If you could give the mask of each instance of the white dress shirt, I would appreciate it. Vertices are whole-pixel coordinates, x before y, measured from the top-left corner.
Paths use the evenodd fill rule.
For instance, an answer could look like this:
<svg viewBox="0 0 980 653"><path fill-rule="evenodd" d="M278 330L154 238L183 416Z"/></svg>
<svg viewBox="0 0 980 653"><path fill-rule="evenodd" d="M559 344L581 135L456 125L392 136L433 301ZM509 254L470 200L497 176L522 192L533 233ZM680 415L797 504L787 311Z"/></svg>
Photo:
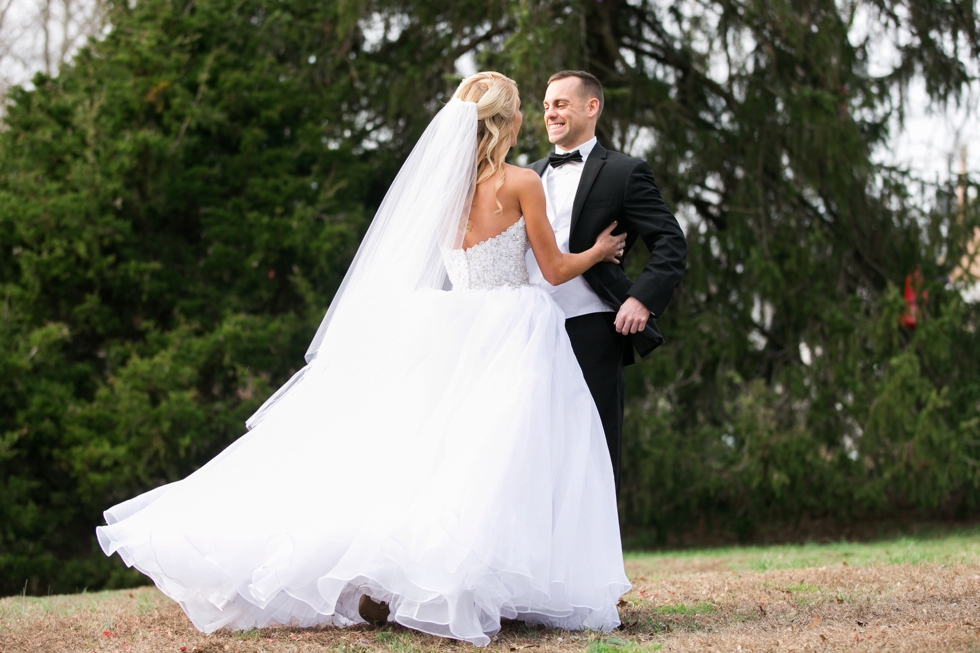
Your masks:
<svg viewBox="0 0 980 653"><path fill-rule="evenodd" d="M545 189L547 216L553 228L559 250L568 254L573 203L586 161L598 140L594 137L577 148L583 158L583 162L568 162L557 168L547 167L541 179ZM599 312L613 312L612 308L601 300L581 275L559 286L550 285L544 278L532 251L527 252L527 264L530 282L546 289L568 318ZM567 152L556 145L556 152L561 154Z"/></svg>

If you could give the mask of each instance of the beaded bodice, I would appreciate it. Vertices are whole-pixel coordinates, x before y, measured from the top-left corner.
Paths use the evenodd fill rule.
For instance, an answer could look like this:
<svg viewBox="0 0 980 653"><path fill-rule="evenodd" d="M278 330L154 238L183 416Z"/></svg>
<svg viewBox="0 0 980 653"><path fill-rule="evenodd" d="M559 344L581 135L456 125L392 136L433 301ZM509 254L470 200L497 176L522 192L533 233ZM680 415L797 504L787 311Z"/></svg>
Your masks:
<svg viewBox="0 0 980 653"><path fill-rule="evenodd" d="M517 287L530 285L525 256L530 246L523 216L503 232L494 237L481 242L467 249L454 249L444 253L444 259L448 274L454 290L489 289L501 287Z"/></svg>

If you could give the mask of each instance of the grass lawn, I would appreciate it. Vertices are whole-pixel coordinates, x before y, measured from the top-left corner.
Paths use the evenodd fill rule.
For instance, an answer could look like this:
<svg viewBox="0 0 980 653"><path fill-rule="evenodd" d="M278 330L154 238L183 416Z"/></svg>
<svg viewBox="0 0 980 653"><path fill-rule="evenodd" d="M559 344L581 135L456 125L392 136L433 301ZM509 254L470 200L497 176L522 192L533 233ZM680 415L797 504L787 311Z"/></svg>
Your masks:
<svg viewBox="0 0 980 653"><path fill-rule="evenodd" d="M492 652L556 653L560 651L595 653L638 653L642 651L896 651L957 651L980 653L980 528L873 542L720 548L664 553L628 552L625 566L635 588L620 601L621 629L609 634L536 629L508 623L488 648ZM423 635L398 627L307 630L285 627L236 633L222 632L207 636L196 631L177 606L153 588L36 598L14 597L0 599L0 653L38 651L148 653L232 653L337 651L347 653L471 652L471 645Z"/></svg>

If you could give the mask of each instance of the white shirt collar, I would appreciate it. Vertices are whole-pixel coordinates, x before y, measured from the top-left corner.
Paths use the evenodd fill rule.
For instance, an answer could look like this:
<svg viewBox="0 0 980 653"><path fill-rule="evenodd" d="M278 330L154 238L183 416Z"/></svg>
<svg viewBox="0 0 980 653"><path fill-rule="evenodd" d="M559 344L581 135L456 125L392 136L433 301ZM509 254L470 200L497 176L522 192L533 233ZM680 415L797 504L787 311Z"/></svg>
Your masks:
<svg viewBox="0 0 980 653"><path fill-rule="evenodd" d="M555 148L556 153L563 154L572 151L578 150L582 157L584 163L587 159L597 143L597 137L592 137L591 139L572 150L565 150L556 145Z"/></svg>

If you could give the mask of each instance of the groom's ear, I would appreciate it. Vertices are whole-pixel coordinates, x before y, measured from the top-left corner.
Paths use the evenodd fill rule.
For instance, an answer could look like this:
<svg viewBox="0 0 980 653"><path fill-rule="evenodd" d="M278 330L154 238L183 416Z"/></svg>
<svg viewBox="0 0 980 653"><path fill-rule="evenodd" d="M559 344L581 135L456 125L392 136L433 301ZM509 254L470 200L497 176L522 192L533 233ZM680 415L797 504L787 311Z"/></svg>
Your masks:
<svg viewBox="0 0 980 653"><path fill-rule="evenodd" d="M586 105L587 114L590 118L597 117L599 113L600 109L600 101L594 97L589 99Z"/></svg>

